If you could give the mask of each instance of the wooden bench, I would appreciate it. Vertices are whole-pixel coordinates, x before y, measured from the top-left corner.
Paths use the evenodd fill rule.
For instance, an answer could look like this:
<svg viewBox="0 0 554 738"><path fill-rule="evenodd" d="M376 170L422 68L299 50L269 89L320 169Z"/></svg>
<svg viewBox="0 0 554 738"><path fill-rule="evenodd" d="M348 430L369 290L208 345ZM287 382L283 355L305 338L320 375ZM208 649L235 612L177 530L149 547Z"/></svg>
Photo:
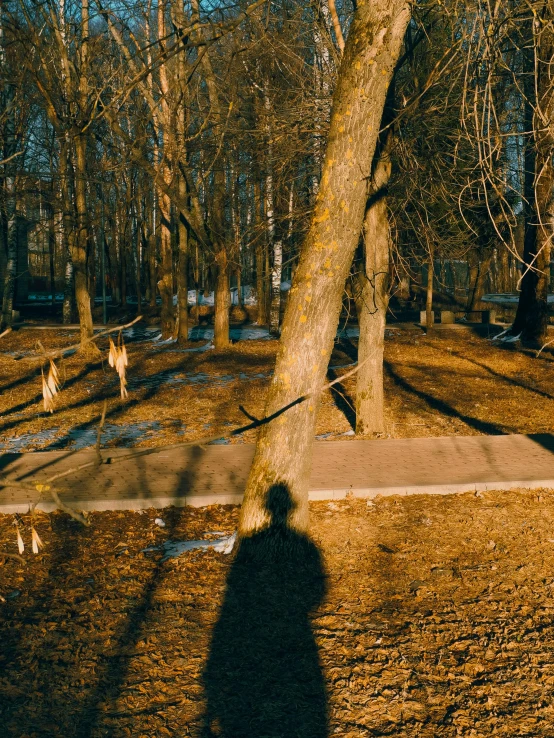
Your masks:
<svg viewBox="0 0 554 738"><path fill-rule="evenodd" d="M479 310L467 312L458 311L440 310L440 324L447 325L452 325L456 323L456 319L465 318L464 322L471 323L496 324L496 310ZM420 311L420 325L426 326L426 311ZM435 316L435 310L432 315Z"/></svg>

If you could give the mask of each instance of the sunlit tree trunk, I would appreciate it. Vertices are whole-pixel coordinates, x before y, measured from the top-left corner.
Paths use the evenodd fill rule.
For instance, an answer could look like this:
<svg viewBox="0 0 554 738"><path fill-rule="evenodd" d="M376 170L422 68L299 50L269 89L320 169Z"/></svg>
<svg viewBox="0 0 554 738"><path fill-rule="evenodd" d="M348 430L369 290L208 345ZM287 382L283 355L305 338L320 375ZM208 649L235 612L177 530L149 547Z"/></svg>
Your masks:
<svg viewBox="0 0 554 738"><path fill-rule="evenodd" d="M384 406L383 361L386 318L389 300L389 266L392 246L391 239L387 193L392 170L391 153L394 139L392 126L394 118L394 79L389 88L381 125L383 131L380 135L374 158L369 197L366 209L362 238L363 257L361 267L357 275L356 304L359 326L358 361L359 367L356 384L356 435L382 434L384 430Z"/></svg>
<svg viewBox="0 0 554 738"><path fill-rule="evenodd" d="M77 136L75 143L76 158L75 163L75 201L77 217L77 233L73 243L72 256L74 275L75 296L79 318L81 342L88 352L92 345L86 341L93 336L93 322L91 308L91 300L88 283L87 272L88 220L86 193L86 140L84 136Z"/></svg>
<svg viewBox="0 0 554 738"><path fill-rule="evenodd" d="M229 320L230 298L229 268L226 248L224 247L219 249L216 255L216 274L215 297L214 345L217 350L226 349L229 345Z"/></svg>
<svg viewBox="0 0 554 738"><path fill-rule="evenodd" d="M161 298L161 321L162 337L167 338L172 336L174 331L173 280L173 259L171 237L171 200L167 193L159 191L158 196L158 202L160 210L160 241L161 275L158 285ZM173 154L172 145L173 141L172 132L168 126L170 115L170 89L168 71L165 63L160 63L159 68L159 76L162 95L160 102L160 108L164 124L162 128L163 144L163 159L161 166L162 178L168 185L172 178L172 174L169 163ZM157 26L158 40L162 49L164 48L167 31L165 13L167 4L163 1L159 1L157 11Z"/></svg>
<svg viewBox="0 0 554 738"><path fill-rule="evenodd" d="M76 133L74 140L75 150L75 205L77 220L77 233L72 245L72 259L74 275L75 296L79 318L81 342L81 350L94 351L93 345L88 341L93 335L93 323L87 271L88 227L88 216L86 190L87 174L86 157L87 137L85 132L81 130ZM89 33L89 7L88 0L81 0L81 31L79 97L81 110L85 110L88 103L88 70L89 60L88 55Z"/></svg>
<svg viewBox="0 0 554 738"><path fill-rule="evenodd" d="M368 185L386 97L410 16L409 6L405 0L374 0L357 6L347 41L334 96L331 123L321 181L309 231L304 243L289 295L275 371L268 393L265 415L270 415L309 393L317 392L324 384L342 305L342 293L362 228L368 193ZM288 487L294 507L289 516L289 525L300 530L307 528L308 518L307 490L311 459L311 453L319 395L315 394L300 402L271 422L261 427L241 512L239 534L246 536L268 525L270 518L266 505L268 492L273 484L283 484Z"/></svg>
<svg viewBox="0 0 554 738"><path fill-rule="evenodd" d="M158 193L158 202L160 210L160 245L161 267L161 277L158 283L158 287L161 298L161 322L162 336L167 339L173 335L174 325L173 292L173 263L170 226L171 224L171 203L169 197L163 193Z"/></svg>
<svg viewBox="0 0 554 738"><path fill-rule="evenodd" d="M177 338L179 343L187 342L188 338L189 323L188 314L188 279L189 257L189 243L188 230L186 224L180 216L179 219L178 231L179 247L178 282L178 333ZM186 196L186 192L182 192L182 197Z"/></svg>
<svg viewBox="0 0 554 738"><path fill-rule="evenodd" d="M358 362L360 367L357 374L356 393L356 435L380 434L384 432L384 408L383 359L386 316L389 299L389 266L391 247L389 216L386 189L391 175L390 144L393 136L389 133L387 142L379 156L372 179L372 190L364 219L363 234L363 259L357 281L356 302L359 326Z"/></svg>
<svg viewBox="0 0 554 738"><path fill-rule="evenodd" d="M177 318L178 326L177 341L181 343L188 341L189 322L188 313L188 277L190 253L188 227L183 217L179 212L178 216L178 239L179 249L178 272L178 314ZM180 158L186 157L186 135L187 127L186 104L186 77L187 73L185 56L184 52L178 55L177 64L176 84L180 93L180 101L176 116L177 122L177 147L180 152ZM186 180L182 172L178 172L178 181L179 193L181 200L186 202L188 197ZM174 5L177 21L184 26L185 20L181 2L175 2Z"/></svg>
<svg viewBox="0 0 554 738"><path fill-rule="evenodd" d="M64 293L62 311L62 322L66 325L72 323L74 295L73 272L73 266L69 249L67 249L66 252L65 268L64 273Z"/></svg>
<svg viewBox="0 0 554 738"><path fill-rule="evenodd" d="M429 249L429 255L427 272L426 295L426 326L428 331L433 326L434 322L433 300L434 278L434 246L430 243L428 247Z"/></svg>

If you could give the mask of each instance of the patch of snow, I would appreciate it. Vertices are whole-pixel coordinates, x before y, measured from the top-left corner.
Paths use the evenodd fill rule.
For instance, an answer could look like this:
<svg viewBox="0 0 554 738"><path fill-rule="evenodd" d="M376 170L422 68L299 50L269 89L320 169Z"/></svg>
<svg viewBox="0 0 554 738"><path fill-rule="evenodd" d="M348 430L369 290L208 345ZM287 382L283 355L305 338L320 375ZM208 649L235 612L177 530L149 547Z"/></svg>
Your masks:
<svg viewBox="0 0 554 738"><path fill-rule="evenodd" d="M359 326L347 326L342 327L337 330L337 338L359 338Z"/></svg>
<svg viewBox="0 0 554 738"><path fill-rule="evenodd" d="M157 526L162 527L162 528L166 526L165 522L160 518L156 518L154 521L154 522Z"/></svg>
<svg viewBox="0 0 554 738"><path fill-rule="evenodd" d="M38 293L29 293L27 297L28 301L36 301L40 302L45 301L52 301L52 296L50 292L50 294ZM56 293L54 297L56 301L63 301L64 297L63 293Z"/></svg>
<svg viewBox="0 0 554 738"><path fill-rule="evenodd" d="M252 286L246 284L243 288L243 304L253 306L257 304L257 298L255 290Z"/></svg>
<svg viewBox="0 0 554 738"><path fill-rule="evenodd" d="M345 369L356 365L358 363L356 362L352 362L350 363L341 365L337 365L329 366L329 369L334 370L341 369Z"/></svg>
<svg viewBox="0 0 554 738"><path fill-rule="evenodd" d="M83 428L72 428L60 435L60 430L59 426L34 433L27 433L0 441L0 450L7 452L22 452L40 445L45 450L55 450L69 448L73 450L79 450L96 446L98 427L95 422L91 427ZM143 421L121 425L106 423L102 431L101 440L102 446L114 440L121 446L131 447L146 436L150 436L157 433L162 429L159 421Z"/></svg>
<svg viewBox="0 0 554 738"><path fill-rule="evenodd" d="M519 301L519 293L495 293L484 295L481 299L481 301L495 304L506 305L517 305ZM548 304L554 304L554 294L549 294L547 297Z"/></svg>
<svg viewBox="0 0 554 738"><path fill-rule="evenodd" d="M213 549L217 552L227 555L231 553L236 541L236 532L231 535L221 537L214 540L169 541L167 541L160 546L156 546L143 549L143 553L158 550L163 550L164 554L162 561L165 561L171 558L176 558L189 551L194 550L202 550Z"/></svg>
<svg viewBox="0 0 554 738"><path fill-rule="evenodd" d="M252 340L268 340L271 338L267 328L253 325L248 325L244 326L231 326L229 334L231 341ZM189 333L189 340L193 341L198 340L212 340L214 336L214 328L211 326L202 326L198 325L193 327Z"/></svg>
<svg viewBox="0 0 554 738"><path fill-rule="evenodd" d="M520 332L520 334L513 336L509 336L502 338L502 342L505 343L515 343L520 340L521 334Z"/></svg>
<svg viewBox="0 0 554 738"><path fill-rule="evenodd" d="M5 451L18 453L26 450L30 447L34 447L52 441L56 436L59 431L59 427L55 427L50 429L45 430L34 433L26 433L18 435L12 438L4 438L0 443L0 450Z"/></svg>
<svg viewBox="0 0 554 738"><path fill-rule="evenodd" d="M490 340L495 341L499 341L502 343L516 343L521 338L521 333L516 335L512 335L508 332L511 330L511 326L495 336Z"/></svg>

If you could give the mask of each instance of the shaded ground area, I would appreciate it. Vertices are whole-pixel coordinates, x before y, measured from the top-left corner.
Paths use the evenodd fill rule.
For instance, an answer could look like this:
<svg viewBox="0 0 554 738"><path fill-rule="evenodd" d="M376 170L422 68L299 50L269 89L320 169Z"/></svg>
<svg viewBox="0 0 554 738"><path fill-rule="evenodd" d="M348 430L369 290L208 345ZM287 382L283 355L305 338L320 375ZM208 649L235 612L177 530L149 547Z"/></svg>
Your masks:
<svg viewBox="0 0 554 738"><path fill-rule="evenodd" d="M304 738L327 735L348 736L551 736L554 732L554 576L554 494L524 491L441 497L383 498L369 504L360 500L311 504L311 539L295 548L293 540L280 558L255 558L247 549L242 559L213 552L191 552L163 562L158 551L141 551L169 539L209 538L212 532L229 533L235 528L238 512L235 506L163 511L165 529L155 524L158 512L92 514L90 528L82 529L61 513L38 517L37 528L47 547L37 557L25 552L26 567L10 559L0 567L0 704L0 721L5 736L197 736L226 735L231 726L241 725L240 736L274 735L275 719L289 710L287 734ZM16 552L15 533L10 515L0 517L0 550ZM294 550L301 550L308 565L294 576ZM237 683L244 698L249 686L257 701L237 700ZM29 529L22 527L24 540L30 542ZM248 676L239 664L249 664Z"/></svg>
<svg viewBox="0 0 554 738"><path fill-rule="evenodd" d="M241 341L220 354L210 349L208 343L192 342L181 348L151 340L151 334L138 332L127 344L129 356L128 378L129 400L120 400L118 375L107 364L107 341L101 341L102 359L88 364L74 354L60 362L63 385L54 414L43 412L40 365L29 361L39 339L47 349L75 340L75 335L31 330L11 334L2 340L0 358L0 450L26 450L89 446L95 443L96 429L104 398L108 398L108 413L102 445L143 446L161 445L213 435L249 422L241 407L257 418L263 413L265 393L274 365L277 342L266 340ZM554 405L554 376L551 354L539 356L499 346L486 339L459 330L428 337L417 330L405 330L393 327L387 333L385 358L386 408L386 436L393 438L450 435L550 432ZM319 438L335 438L352 434L355 374L323 395L316 431ZM338 343L331 360L330 379L348 371L356 356L356 339L346 339ZM253 431L232 442L256 440Z"/></svg>

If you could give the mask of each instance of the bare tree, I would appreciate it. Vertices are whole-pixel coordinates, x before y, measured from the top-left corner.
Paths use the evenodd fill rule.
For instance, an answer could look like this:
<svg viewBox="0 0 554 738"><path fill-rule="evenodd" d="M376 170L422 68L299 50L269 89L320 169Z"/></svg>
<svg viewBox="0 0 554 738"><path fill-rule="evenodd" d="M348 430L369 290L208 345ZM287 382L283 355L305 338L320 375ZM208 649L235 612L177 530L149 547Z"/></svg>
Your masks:
<svg viewBox="0 0 554 738"><path fill-rule="evenodd" d="M375 0L358 6L349 33L334 96L331 123L321 181L309 232L303 246L286 310L275 374L270 387L266 409L268 415L289 404L293 405L289 411L261 429L241 511L240 531L243 537L267 525L266 495L273 484L282 483L288 485L295 507L290 516L289 525L301 530L307 526L307 488L317 400L299 401L302 396L323 385L337 327L342 302L341 297L362 226L366 205L369 179L387 92L401 49L405 31L410 18L410 6L402 0Z"/></svg>

